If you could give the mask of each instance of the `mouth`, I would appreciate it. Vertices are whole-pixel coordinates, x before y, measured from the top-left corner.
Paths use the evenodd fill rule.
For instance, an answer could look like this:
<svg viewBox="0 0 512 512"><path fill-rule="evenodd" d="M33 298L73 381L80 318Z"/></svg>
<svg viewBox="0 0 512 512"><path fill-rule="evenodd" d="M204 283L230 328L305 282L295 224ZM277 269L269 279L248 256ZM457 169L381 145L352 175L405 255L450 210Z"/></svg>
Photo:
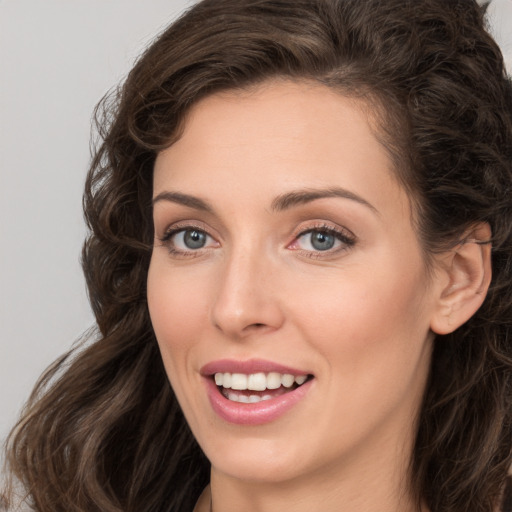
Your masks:
<svg viewBox="0 0 512 512"><path fill-rule="evenodd" d="M244 360L224 359L211 362L202 367L200 371L205 383L207 395L211 406L216 415L228 423L247 426L256 426L270 423L285 415L300 404L309 396L315 380L314 375L306 371L285 366L275 362L258 359Z"/></svg>
<svg viewBox="0 0 512 512"><path fill-rule="evenodd" d="M251 404L269 400L282 396L295 390L314 377L308 374L296 375L285 373L271 372L267 373L261 372L248 374L223 372L216 372L212 377L220 393L228 400L234 402Z"/></svg>

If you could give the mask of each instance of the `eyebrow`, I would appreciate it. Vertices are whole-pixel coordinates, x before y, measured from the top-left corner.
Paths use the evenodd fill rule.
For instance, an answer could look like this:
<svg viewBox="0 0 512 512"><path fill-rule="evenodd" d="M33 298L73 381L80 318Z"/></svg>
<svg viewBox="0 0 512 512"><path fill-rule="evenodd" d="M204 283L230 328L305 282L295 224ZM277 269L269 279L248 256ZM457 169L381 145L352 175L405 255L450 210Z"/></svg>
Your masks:
<svg viewBox="0 0 512 512"><path fill-rule="evenodd" d="M203 211L210 213L212 213L213 209L211 205L204 200L197 197L182 193L176 192L164 191L153 198L152 203L154 205L158 202L163 201L167 201L176 203L184 206Z"/></svg>
<svg viewBox="0 0 512 512"><path fill-rule="evenodd" d="M276 212L287 210L296 206L309 203L319 199L328 198L340 198L352 200L367 207L374 212L378 214L378 210L370 203L363 198L356 194L343 188L337 187L322 189L316 189L308 188L288 192L278 196L271 202L271 209ZM208 202L195 196L190 195L178 192L164 191L153 198L152 203L154 206L157 202L164 201L173 202L188 207L210 213L213 213L214 209Z"/></svg>
<svg viewBox="0 0 512 512"><path fill-rule="evenodd" d="M305 204L319 199L328 198L338 198L349 199L367 207L375 213L379 213L377 209L370 203L358 195L346 189L338 187L332 187L334 188L318 189L314 189L308 188L289 192L276 197L272 202L271 207L273 211L283 211L299 205Z"/></svg>

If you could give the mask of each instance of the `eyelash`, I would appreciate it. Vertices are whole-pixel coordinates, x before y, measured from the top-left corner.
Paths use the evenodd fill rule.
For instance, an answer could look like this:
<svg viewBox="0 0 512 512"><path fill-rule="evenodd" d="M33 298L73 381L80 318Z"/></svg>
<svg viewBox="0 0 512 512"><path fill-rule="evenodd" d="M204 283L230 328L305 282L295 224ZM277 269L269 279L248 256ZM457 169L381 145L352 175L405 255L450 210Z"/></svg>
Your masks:
<svg viewBox="0 0 512 512"><path fill-rule="evenodd" d="M319 250L306 250L298 248L290 250L296 250L302 256L308 257L314 259L319 259L348 250L356 244L356 237L349 231L345 229L338 229L330 225L321 224L310 227L295 234L293 242L286 247L290 248L293 245L298 243L301 238L312 233L321 233L334 236L337 241L341 242L342 246L335 249ZM173 257L192 258L203 255L205 251L211 250L211 247L204 247L193 250L185 251L181 249L177 249L172 242L172 238L180 233L184 233L188 231L196 231L205 235L209 238L214 239L203 227L189 224L185 225L176 226L167 230L159 240L168 250Z"/></svg>
<svg viewBox="0 0 512 512"><path fill-rule="evenodd" d="M298 244L299 240L309 234L314 233L319 233L333 236L335 239L341 243L341 247L324 250L306 250L298 248L294 249L302 256L314 259L330 258L329 257L348 250L356 244L356 237L349 230L336 228L330 225L324 224L319 224L308 228L297 233L291 245Z"/></svg>
<svg viewBox="0 0 512 512"><path fill-rule="evenodd" d="M203 227L191 224L186 225L181 225L175 226L167 230L159 240L163 246L165 246L171 255L178 258L191 258L200 256L205 253L203 252L211 248L201 248L196 250L184 251L175 247L172 242L172 238L176 235L183 232L184 233L188 231L194 231L205 234L208 237L214 239Z"/></svg>

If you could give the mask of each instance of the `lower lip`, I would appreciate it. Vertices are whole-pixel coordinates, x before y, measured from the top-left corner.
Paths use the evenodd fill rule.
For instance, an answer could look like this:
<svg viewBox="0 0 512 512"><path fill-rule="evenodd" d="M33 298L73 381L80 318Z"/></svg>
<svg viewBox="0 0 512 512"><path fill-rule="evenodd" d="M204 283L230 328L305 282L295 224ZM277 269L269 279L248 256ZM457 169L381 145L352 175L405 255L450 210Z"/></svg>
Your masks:
<svg viewBox="0 0 512 512"><path fill-rule="evenodd" d="M205 378L209 400L214 411L220 418L230 423L241 425L259 425L271 422L277 419L283 415L301 400L302 400L311 387L312 379L293 390L277 397L255 403L243 403L231 401L223 396L214 381L210 378Z"/></svg>

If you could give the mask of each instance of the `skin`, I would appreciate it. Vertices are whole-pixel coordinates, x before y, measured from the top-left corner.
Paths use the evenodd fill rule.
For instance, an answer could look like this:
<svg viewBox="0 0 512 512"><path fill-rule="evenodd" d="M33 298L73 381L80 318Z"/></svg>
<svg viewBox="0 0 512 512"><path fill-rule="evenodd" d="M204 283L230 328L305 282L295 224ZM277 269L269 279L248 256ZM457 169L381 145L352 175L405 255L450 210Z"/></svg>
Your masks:
<svg viewBox="0 0 512 512"><path fill-rule="evenodd" d="M148 276L148 306L166 370L193 433L212 464L211 483L195 509L209 511L211 497L214 511L375 512L417 511L407 480L417 415L428 374L433 338L432 323L439 320L439 302L448 281L443 272L427 272L423 252L411 221L411 205L406 192L395 178L387 150L380 144L363 105L319 85L274 81L249 91L232 91L213 95L196 104L189 113L181 139L156 157L154 180L155 245ZM233 425L217 416L209 403L200 369L208 362L225 358L245 361L256 357L300 369L315 376L305 397L283 416L266 424L254 426ZM276 199L293 191L334 189L347 191L349 197L325 197L275 209ZM343 235L332 250L318 251L311 244L311 230L335 229ZM190 227L208 234L204 248L188 249L179 233L163 241L169 231ZM208 212L192 202L187 205L163 195L168 192L186 194L209 204Z"/></svg>

